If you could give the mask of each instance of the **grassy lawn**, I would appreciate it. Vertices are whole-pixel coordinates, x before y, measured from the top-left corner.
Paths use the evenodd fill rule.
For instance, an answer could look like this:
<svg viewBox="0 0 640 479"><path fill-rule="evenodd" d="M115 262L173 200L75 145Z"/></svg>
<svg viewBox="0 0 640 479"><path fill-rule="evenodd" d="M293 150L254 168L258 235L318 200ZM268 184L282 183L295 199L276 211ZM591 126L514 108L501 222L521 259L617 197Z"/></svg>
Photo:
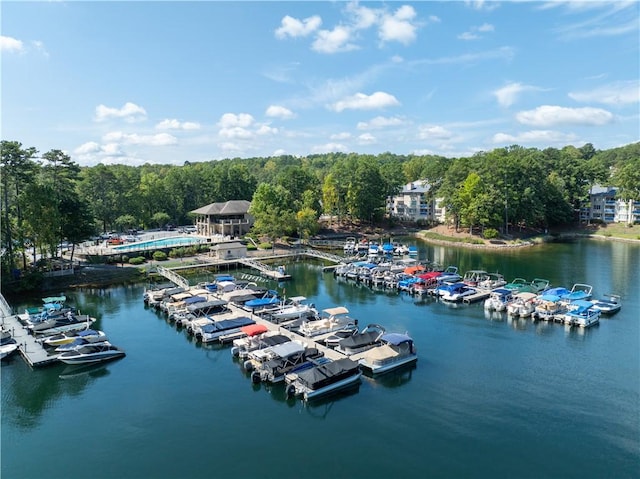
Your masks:
<svg viewBox="0 0 640 479"><path fill-rule="evenodd" d="M624 224L614 223L615 224L599 225L594 225L591 231L594 234L610 237L613 237L629 239L640 240L640 225L634 225L630 227Z"/></svg>

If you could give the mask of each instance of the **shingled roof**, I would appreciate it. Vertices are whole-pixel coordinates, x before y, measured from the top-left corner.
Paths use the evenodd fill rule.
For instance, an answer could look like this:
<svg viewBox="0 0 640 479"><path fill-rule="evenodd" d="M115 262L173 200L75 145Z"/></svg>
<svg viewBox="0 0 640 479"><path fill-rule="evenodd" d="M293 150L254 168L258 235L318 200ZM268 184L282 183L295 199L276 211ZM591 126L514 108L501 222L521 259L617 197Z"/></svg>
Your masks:
<svg viewBox="0 0 640 479"><path fill-rule="evenodd" d="M233 200L221 203L213 203L195 210L191 211L191 213L199 215L239 215L247 213L251 203L246 200Z"/></svg>

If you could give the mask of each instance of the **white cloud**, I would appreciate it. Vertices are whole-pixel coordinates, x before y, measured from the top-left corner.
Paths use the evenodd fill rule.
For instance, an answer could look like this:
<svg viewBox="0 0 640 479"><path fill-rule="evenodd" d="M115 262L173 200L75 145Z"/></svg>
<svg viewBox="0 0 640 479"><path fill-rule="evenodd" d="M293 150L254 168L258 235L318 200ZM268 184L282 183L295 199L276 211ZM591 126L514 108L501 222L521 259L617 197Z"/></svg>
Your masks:
<svg viewBox="0 0 640 479"><path fill-rule="evenodd" d="M352 135L350 133L346 132L342 132L340 133L334 134L330 136L330 139L334 141L347 140L351 139Z"/></svg>
<svg viewBox="0 0 640 479"><path fill-rule="evenodd" d="M274 135L278 133L278 128L274 128L267 125L261 125L256 131L257 134L262 136L267 135Z"/></svg>
<svg viewBox="0 0 640 479"><path fill-rule="evenodd" d="M102 139L107 143L116 143L130 145L155 146L164 146L177 144L177 138L167 133L160 133L152 135L126 134L128 133L118 131L105 134Z"/></svg>
<svg viewBox="0 0 640 479"><path fill-rule="evenodd" d="M245 128L250 126L254 123L254 119L251 114L242 113L238 114L230 113L224 113L221 117L218 124L221 128L225 128L238 127Z"/></svg>
<svg viewBox="0 0 640 479"><path fill-rule="evenodd" d="M354 28L359 29L367 29L375 25L378 21L379 13L377 10L361 6L356 2L349 2L346 8L347 13L351 14Z"/></svg>
<svg viewBox="0 0 640 479"><path fill-rule="evenodd" d="M95 142L88 142L81 145L74 150L74 153L80 155L84 155L101 151L101 148L99 144Z"/></svg>
<svg viewBox="0 0 640 479"><path fill-rule="evenodd" d="M549 130L532 130L514 135L503 133L498 133L493 136L492 142L496 144L506 144L510 145L515 144L529 144L534 143L546 145L547 144L565 144L573 142L578 138L573 134L567 134L560 132Z"/></svg>
<svg viewBox="0 0 640 479"><path fill-rule="evenodd" d="M314 153L322 153L343 152L347 152L348 148L344 145L339 143L329 143L322 145L317 145L311 148Z"/></svg>
<svg viewBox="0 0 640 479"><path fill-rule="evenodd" d="M317 30L323 22L320 17L316 15L307 18L302 21L287 15L281 21L281 25L275 32L276 37L282 39L288 37L294 38L307 36Z"/></svg>
<svg viewBox="0 0 640 479"><path fill-rule="evenodd" d="M524 85L518 82L514 83L510 83L492 92L497 99L499 104L504 107L508 107L515 103L522 92L531 91L538 91L542 89L534 86Z"/></svg>
<svg viewBox="0 0 640 479"><path fill-rule="evenodd" d="M489 1L481 0L466 0L465 3L468 6L476 10L483 11L491 11L499 7L499 3L493 0Z"/></svg>
<svg viewBox="0 0 640 479"><path fill-rule="evenodd" d="M15 53L20 53L24 51L24 45L22 41L8 36L0 36L0 51L4 52Z"/></svg>
<svg viewBox="0 0 640 479"><path fill-rule="evenodd" d="M372 134L368 133L364 133L364 134L359 135L357 139L359 144L373 144L377 142L377 139Z"/></svg>
<svg viewBox="0 0 640 479"><path fill-rule="evenodd" d="M416 16L415 10L410 5L403 5L396 10L392 15L384 14L381 19L379 30L379 38L384 42L396 41L406 45L414 41L416 37L417 26L413 21Z"/></svg>
<svg viewBox="0 0 640 479"><path fill-rule="evenodd" d="M569 97L577 101L584 102L594 102L612 105L620 105L640 102L640 80L632 80L630 81L622 81L609 84L587 91L569 93Z"/></svg>
<svg viewBox="0 0 640 479"><path fill-rule="evenodd" d="M482 38L477 32L485 33L489 32L493 32L495 28L492 24L485 23L479 26L472 26L469 31L463 33L458 35L457 38L463 40L473 40L477 39Z"/></svg>
<svg viewBox="0 0 640 479"><path fill-rule="evenodd" d="M434 140L432 139L447 140L453 138L453 133L441 126L437 125L423 125L418 128L418 138L424 140Z"/></svg>
<svg viewBox="0 0 640 479"><path fill-rule="evenodd" d="M199 123L193 122L181 122L176 119L165 119L158 123L155 128L159 130L198 130L202 127Z"/></svg>
<svg viewBox="0 0 640 479"><path fill-rule="evenodd" d="M475 40L480 38L480 36L476 34L469 32L463 32L457 36L458 39L463 40Z"/></svg>
<svg viewBox="0 0 640 479"><path fill-rule="evenodd" d="M285 107L277 105L270 105L267 109L265 113L267 117L270 117L284 119L291 119L296 117L295 113Z"/></svg>
<svg viewBox="0 0 640 479"><path fill-rule="evenodd" d="M610 112L602 109L589 107L579 108L570 108L548 105L544 105L531 110L518 112L516 116L517 121L523 124L541 127L546 127L571 124L580 125L598 126L610 123L615 119Z"/></svg>
<svg viewBox="0 0 640 479"><path fill-rule="evenodd" d="M329 54L338 52L342 52L354 50L359 47L351 42L352 31L347 27L339 25L332 30L320 30L317 34L316 38L312 45L312 49L320 53L325 53Z"/></svg>
<svg viewBox="0 0 640 479"><path fill-rule="evenodd" d="M357 125L357 129L361 130L386 128L386 127L403 125L404 121L397 117L388 117L378 116L367 122L359 122Z"/></svg>
<svg viewBox="0 0 640 479"><path fill-rule="evenodd" d="M95 120L99 122L113 118L125 120L127 122L134 122L146 119L146 113L145 109L131 102L128 102L120 108L112 108L101 104L96 107Z"/></svg>
<svg viewBox="0 0 640 479"><path fill-rule="evenodd" d="M368 110L400 105L400 103L394 96L384 92L376 92L371 95L367 95L362 93L357 93L350 97L335 103L331 108L338 112L348 109L359 110Z"/></svg>
<svg viewBox="0 0 640 479"><path fill-rule="evenodd" d="M286 155L286 150L282 149L276 149L272 154L272 156L276 157Z"/></svg>
<svg viewBox="0 0 640 479"><path fill-rule="evenodd" d="M221 128L217 134L221 137L231 139L240 139L245 140L253 138L254 134L249 130L242 127L237 126L233 127L229 127Z"/></svg>

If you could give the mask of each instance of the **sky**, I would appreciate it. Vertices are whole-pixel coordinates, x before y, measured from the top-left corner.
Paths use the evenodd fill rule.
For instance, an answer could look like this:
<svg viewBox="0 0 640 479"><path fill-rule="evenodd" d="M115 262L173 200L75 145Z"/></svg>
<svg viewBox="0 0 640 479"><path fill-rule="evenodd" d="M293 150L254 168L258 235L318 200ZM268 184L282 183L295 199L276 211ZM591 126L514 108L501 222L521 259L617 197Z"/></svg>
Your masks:
<svg viewBox="0 0 640 479"><path fill-rule="evenodd" d="M640 141L640 4L636 1L564 1L332 2L313 1L79 2L75 1L17 2L1 1L1 138L44 152L61 149L82 166L101 164L176 164L224 159L291 155L300 157L331 152L462 157L515 144L540 149L590 143L597 149L608 149Z"/></svg>

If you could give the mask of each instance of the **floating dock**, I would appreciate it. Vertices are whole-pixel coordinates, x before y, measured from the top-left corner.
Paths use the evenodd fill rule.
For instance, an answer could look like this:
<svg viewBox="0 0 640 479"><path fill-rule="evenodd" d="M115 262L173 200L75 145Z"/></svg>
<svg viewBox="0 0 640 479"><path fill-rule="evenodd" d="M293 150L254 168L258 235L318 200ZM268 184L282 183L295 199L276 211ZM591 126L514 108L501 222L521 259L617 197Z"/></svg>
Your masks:
<svg viewBox="0 0 640 479"><path fill-rule="evenodd" d="M41 342L37 337L30 334L20 321L18 315L11 315L3 318L3 326L5 330L9 331L18 344L18 351L31 367L36 367L43 366L54 363L58 360L58 354L49 354Z"/></svg>

